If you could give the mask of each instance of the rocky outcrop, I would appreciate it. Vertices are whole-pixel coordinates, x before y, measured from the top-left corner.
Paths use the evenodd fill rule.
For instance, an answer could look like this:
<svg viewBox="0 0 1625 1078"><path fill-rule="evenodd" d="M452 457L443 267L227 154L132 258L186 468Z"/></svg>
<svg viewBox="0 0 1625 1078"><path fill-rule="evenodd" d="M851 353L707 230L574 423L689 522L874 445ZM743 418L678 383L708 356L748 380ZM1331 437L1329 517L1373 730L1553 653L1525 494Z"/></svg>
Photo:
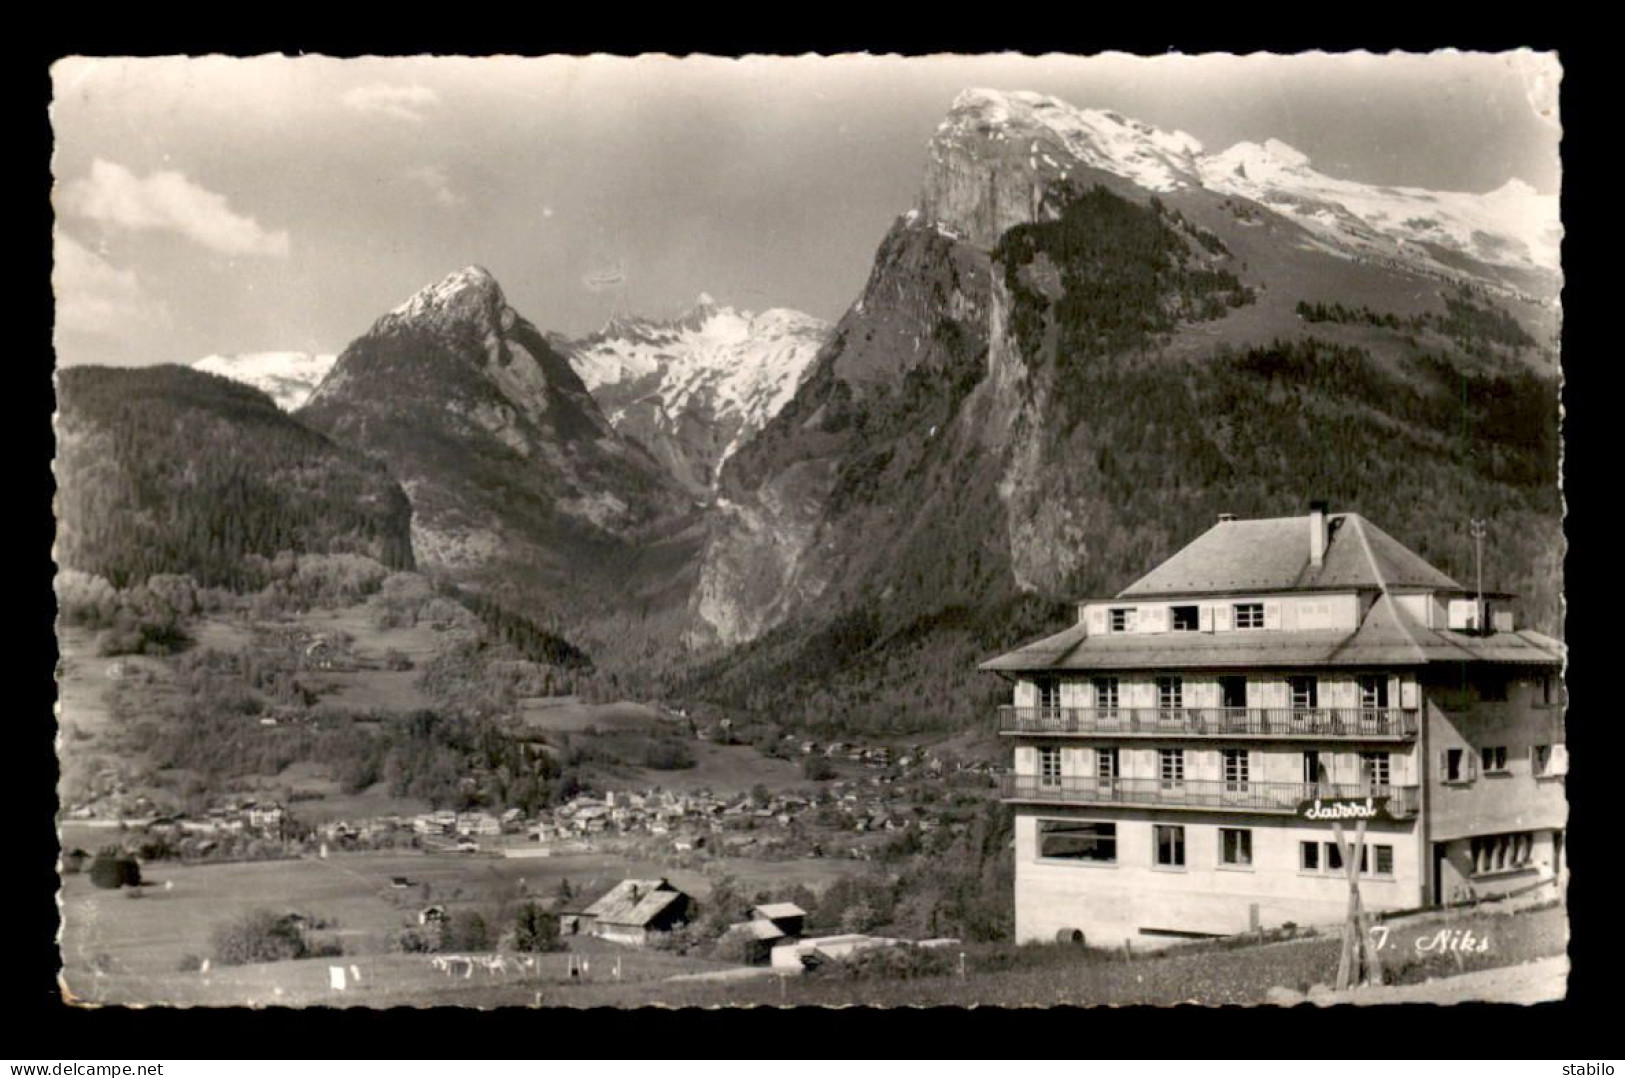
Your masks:
<svg viewBox="0 0 1625 1078"><path fill-rule="evenodd" d="M468 267L416 293L347 347L297 417L336 440L361 449L388 467L407 491L414 505L414 540L424 566L444 569L468 584L500 584L508 598L534 611L547 613L603 607L611 594L635 584L638 547L683 524L693 504L644 449L615 432L564 355L509 304L494 277L479 267Z"/></svg>
<svg viewBox="0 0 1625 1078"><path fill-rule="evenodd" d="M929 227L916 212L899 220L879 247L874 270L861 296L836 327L807 380L792 402L724 467L717 510L710 519L692 611L695 640L740 643L824 602L839 602L848 584L871 577L866 562L883 556L896 540L898 504L874 504L874 489L889 485L889 476L941 452L954 411L983 373L990 267L986 253Z"/></svg>

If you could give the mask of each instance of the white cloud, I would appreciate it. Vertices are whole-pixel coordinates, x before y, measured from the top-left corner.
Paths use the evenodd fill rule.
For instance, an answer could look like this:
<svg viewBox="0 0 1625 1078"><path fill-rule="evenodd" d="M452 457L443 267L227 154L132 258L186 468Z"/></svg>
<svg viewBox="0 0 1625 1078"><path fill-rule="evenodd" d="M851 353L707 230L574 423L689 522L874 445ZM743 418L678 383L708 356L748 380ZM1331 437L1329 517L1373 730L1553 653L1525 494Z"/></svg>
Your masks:
<svg viewBox="0 0 1625 1078"><path fill-rule="evenodd" d="M428 110L440 104L439 94L430 87L416 84L371 83L353 88L342 95L340 100L347 107L363 112L374 113L407 122L418 123L424 119Z"/></svg>
<svg viewBox="0 0 1625 1078"><path fill-rule="evenodd" d="M178 171L157 171L142 179L119 164L96 159L88 177L62 184L57 203L65 211L109 226L135 231L156 230L176 232L205 247L229 255L263 255L283 257L289 253L289 239L287 231L268 231L252 218L233 211L226 197L200 186Z"/></svg>
<svg viewBox="0 0 1625 1078"><path fill-rule="evenodd" d="M464 204L466 200L452 185L444 169L434 166L423 166L407 170L405 174L407 180L424 188L440 206L455 207Z"/></svg>
<svg viewBox="0 0 1625 1078"><path fill-rule="evenodd" d="M148 296L134 271L115 267L104 258L59 229L56 238L52 282L56 300L56 323L59 331L112 337L132 328L167 323L169 316L164 305Z"/></svg>

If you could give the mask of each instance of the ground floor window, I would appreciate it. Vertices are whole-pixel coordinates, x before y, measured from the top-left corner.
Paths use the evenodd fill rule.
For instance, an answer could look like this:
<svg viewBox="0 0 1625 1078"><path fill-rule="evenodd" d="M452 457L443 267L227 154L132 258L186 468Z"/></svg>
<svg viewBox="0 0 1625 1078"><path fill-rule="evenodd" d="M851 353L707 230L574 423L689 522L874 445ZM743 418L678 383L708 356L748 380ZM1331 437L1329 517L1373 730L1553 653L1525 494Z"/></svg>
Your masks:
<svg viewBox="0 0 1625 1078"><path fill-rule="evenodd" d="M1251 829L1229 828L1219 828L1220 846L1220 864L1235 866L1249 866L1253 864L1252 845L1252 833Z"/></svg>
<svg viewBox="0 0 1625 1078"><path fill-rule="evenodd" d="M1062 820L1038 820L1039 854L1040 858L1088 861L1100 863L1115 863L1117 859L1117 832L1115 823L1105 822Z"/></svg>
<svg viewBox="0 0 1625 1078"><path fill-rule="evenodd" d="M1479 875L1522 868L1532 863L1534 834L1530 832L1473 837L1470 841L1473 873Z"/></svg>
<svg viewBox="0 0 1625 1078"><path fill-rule="evenodd" d="M1345 846L1334 841L1323 842L1303 841L1300 845L1300 870L1307 872L1323 872L1334 875L1346 874L1345 861ZM1394 871L1393 848L1391 844L1364 844L1360 851L1360 875L1365 876L1392 876Z"/></svg>
<svg viewBox="0 0 1625 1078"><path fill-rule="evenodd" d="M1175 825L1155 825L1154 830L1155 864L1166 867L1182 867L1186 865L1185 846L1185 830L1183 826Z"/></svg>

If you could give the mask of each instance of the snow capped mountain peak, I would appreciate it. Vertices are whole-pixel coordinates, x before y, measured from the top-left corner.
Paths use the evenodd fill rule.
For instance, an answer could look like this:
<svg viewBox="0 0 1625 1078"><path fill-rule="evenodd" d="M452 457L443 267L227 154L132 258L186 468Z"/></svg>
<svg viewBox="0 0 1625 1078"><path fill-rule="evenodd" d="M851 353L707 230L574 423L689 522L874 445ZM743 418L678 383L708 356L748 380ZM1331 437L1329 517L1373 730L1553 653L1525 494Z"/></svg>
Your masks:
<svg viewBox="0 0 1625 1078"><path fill-rule="evenodd" d="M1078 173L1088 169L1125 179L1145 190L1163 194L1197 187L1254 200L1295 221L1330 247L1349 255L1412 263L1432 273L1465 274L1459 254L1488 266L1556 273L1562 232L1556 196L1544 196L1516 177L1489 194L1441 192L1340 179L1314 170L1310 156L1281 140L1243 141L1214 154L1188 133L1160 129L1108 110L1079 108L1044 93L974 88L961 91L934 135L917 215L947 237L988 249L1009 228L1044 213L1040 190L1053 183L1090 182ZM1480 274L1493 280L1498 270Z"/></svg>
<svg viewBox="0 0 1625 1078"><path fill-rule="evenodd" d="M1255 180L1306 169L1310 161L1309 157L1281 140L1270 138L1261 143L1247 141L1239 142L1220 153L1209 155L1199 162L1200 170L1205 176L1227 171L1234 175Z"/></svg>
<svg viewBox="0 0 1625 1078"><path fill-rule="evenodd" d="M1246 197L1288 217L1325 240L1361 255L1421 263L1436 271L1459 272L1456 266L1432 253L1444 248L1490 265L1558 272L1562 231L1556 196L1543 196L1521 179L1513 178L1496 191L1480 194L1370 184L1326 175L1313 169L1308 155L1271 138L1262 144L1243 142L1198 161L1204 186L1221 193Z"/></svg>
<svg viewBox="0 0 1625 1078"><path fill-rule="evenodd" d="M1181 131L1165 131L1106 110L1077 108L1052 96L1029 91L1005 91L974 87L959 93L933 140L934 155L962 146L969 140L1029 142L1028 154L1035 171L1042 157L1055 169L1081 165L1117 173L1153 191L1168 191L1200 183L1193 160L1204 151L1200 141Z"/></svg>
<svg viewBox="0 0 1625 1078"><path fill-rule="evenodd" d="M573 343L567 350L570 362L613 425L641 441L696 493L708 493L723 462L787 403L810 371L811 363L833 327L799 311L777 308L757 314L719 305L704 292L695 307L679 317L663 321L622 317L610 320L603 330Z"/></svg>
<svg viewBox="0 0 1625 1078"><path fill-rule="evenodd" d="M337 355L302 352L276 351L225 355L213 354L191 364L195 369L218 375L253 386L267 393L282 410L291 412L301 406L333 366Z"/></svg>
<svg viewBox="0 0 1625 1078"><path fill-rule="evenodd" d="M415 318L436 311L452 311L469 308L501 308L507 304L499 283L489 271L479 265L470 265L447 276L439 281L421 289L384 317Z"/></svg>

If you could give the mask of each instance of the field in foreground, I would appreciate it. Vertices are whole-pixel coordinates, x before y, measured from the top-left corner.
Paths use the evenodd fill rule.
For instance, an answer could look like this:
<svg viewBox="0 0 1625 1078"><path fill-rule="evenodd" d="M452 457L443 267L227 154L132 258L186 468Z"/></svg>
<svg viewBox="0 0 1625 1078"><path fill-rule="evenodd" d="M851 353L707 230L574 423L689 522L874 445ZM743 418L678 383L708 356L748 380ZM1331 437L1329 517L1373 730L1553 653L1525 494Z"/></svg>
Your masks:
<svg viewBox="0 0 1625 1078"><path fill-rule="evenodd" d="M764 976L695 981L693 974L744 972L742 967L576 937L570 950L590 964L585 978L568 977L569 955L542 955L526 968L508 957L506 970L445 970L431 956L391 953L388 938L412 920L421 885L428 884L439 902L480 901L497 894L547 894L565 877L578 884L636 874L665 874L703 898L711 882L700 874L596 853L527 861L477 860L419 854L374 854L299 861L183 867L158 872L139 900L93 889L84 877L68 877L63 891L65 983L71 995L85 1002L191 1005L522 1006L1036 1005L1297 1003L1334 978L1339 940L1325 935L1262 944L1228 941L1131 956L1059 946L972 945L963 948L965 975L958 973L959 947L909 976L855 977L837 968L799 977ZM1390 979L1404 986L1562 957L1568 932L1561 907L1520 912L1447 912L1393 924L1384 952ZM239 912L265 904L272 893L278 905L334 920L344 956L185 972L179 967L186 955L207 955L212 927ZM729 860L725 867L749 887L770 887L799 864ZM1471 999L1474 981L1434 982L1432 988L1411 988L1431 1000ZM1486 942L1482 951L1451 953L1444 943L1469 933ZM346 968L346 990L332 990L328 970L335 964ZM405 894L388 887L391 875L410 876L414 887ZM1563 977L1542 966L1542 984L1560 993Z"/></svg>
<svg viewBox="0 0 1625 1078"><path fill-rule="evenodd" d="M706 873L659 860L639 860L603 851L522 860L404 851L271 861L202 864L150 863L143 872L148 883L137 892L97 890L85 874L64 876L60 899L64 925L61 941L65 980L74 996L91 1002L266 1003L276 986L300 999L307 981L325 990L327 959L215 970L208 978L179 969L188 956L209 957L215 928L251 910L264 908L321 918L344 948L343 965L358 964L365 984L391 982L391 998L432 1004L449 990L459 995L476 984L449 985L424 956L391 954L391 941L402 929L416 925L417 910L430 901L456 909L465 905L489 912L495 904L521 902L526 895L551 896L566 879L578 894L595 897L623 878L665 876L703 902L717 873L730 873L747 893L805 884L817 890L859 869L857 863L832 860L778 862L741 858L718 859ZM717 964L604 946L623 954L623 975L654 965L665 975L713 970ZM412 881L405 889L390 886L397 875Z"/></svg>

